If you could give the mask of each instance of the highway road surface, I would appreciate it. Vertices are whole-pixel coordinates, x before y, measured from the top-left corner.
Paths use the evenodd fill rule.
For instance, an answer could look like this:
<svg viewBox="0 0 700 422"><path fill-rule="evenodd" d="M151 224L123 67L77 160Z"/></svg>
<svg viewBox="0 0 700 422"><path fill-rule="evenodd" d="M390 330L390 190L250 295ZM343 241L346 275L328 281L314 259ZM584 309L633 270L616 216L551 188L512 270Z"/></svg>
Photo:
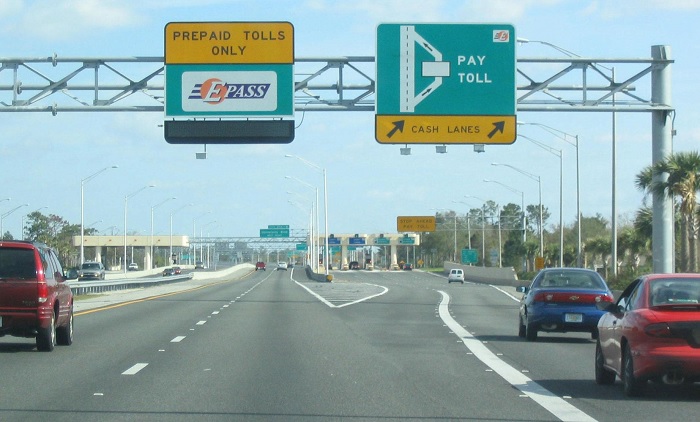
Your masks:
<svg viewBox="0 0 700 422"><path fill-rule="evenodd" d="M585 334L542 334L533 344L517 337L518 296L513 289L472 283L448 285L444 277L419 271L337 271L333 283L310 282L299 268L288 271L252 271L252 266L230 276L86 298L76 301L75 341L72 346L59 346L51 353L37 352L33 339L0 337L0 421L126 421L432 421L436 420L529 421L689 420L696 417L700 388L694 385L681 390L652 385L646 398L625 399L619 380L614 386L597 386L593 379L594 342Z"/></svg>

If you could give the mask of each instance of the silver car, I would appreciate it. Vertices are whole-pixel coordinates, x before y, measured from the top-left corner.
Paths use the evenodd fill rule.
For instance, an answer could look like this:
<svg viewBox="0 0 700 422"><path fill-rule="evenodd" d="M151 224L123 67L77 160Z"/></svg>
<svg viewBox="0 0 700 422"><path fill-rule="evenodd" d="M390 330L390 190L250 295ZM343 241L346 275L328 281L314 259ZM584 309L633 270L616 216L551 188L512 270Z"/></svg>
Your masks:
<svg viewBox="0 0 700 422"><path fill-rule="evenodd" d="M451 269L449 274L448 277L448 284L454 282L459 282L463 284L464 282L464 273L462 269Z"/></svg>
<svg viewBox="0 0 700 422"><path fill-rule="evenodd" d="M84 262L81 266L79 272L79 280L90 280L88 279L97 280L105 280L105 269L104 265L100 262Z"/></svg>

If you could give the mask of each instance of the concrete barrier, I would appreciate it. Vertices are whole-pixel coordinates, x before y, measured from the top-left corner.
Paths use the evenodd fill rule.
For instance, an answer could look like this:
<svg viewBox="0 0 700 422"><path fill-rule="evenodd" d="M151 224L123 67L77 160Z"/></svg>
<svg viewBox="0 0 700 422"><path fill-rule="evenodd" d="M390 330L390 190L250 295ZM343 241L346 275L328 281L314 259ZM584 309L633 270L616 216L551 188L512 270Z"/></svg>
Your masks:
<svg viewBox="0 0 700 422"><path fill-rule="evenodd" d="M478 283L499 285L516 287L529 284L529 281L518 280L517 275L513 267L490 267L472 266L445 261L443 266L446 274L452 269L463 269L465 276L465 280Z"/></svg>

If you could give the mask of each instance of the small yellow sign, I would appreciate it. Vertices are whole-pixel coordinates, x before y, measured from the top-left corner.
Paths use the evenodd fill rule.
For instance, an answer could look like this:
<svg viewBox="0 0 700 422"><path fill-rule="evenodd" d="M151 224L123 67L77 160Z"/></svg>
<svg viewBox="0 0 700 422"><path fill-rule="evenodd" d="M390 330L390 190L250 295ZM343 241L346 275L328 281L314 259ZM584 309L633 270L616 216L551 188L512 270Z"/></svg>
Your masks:
<svg viewBox="0 0 700 422"><path fill-rule="evenodd" d="M544 257L540 256L536 256L535 259L535 270L539 271L545 267L545 261Z"/></svg>
<svg viewBox="0 0 700 422"><path fill-rule="evenodd" d="M515 141L517 121L515 115L499 116L443 115L375 115L375 138L379 143L388 144L511 144Z"/></svg>
<svg viewBox="0 0 700 422"><path fill-rule="evenodd" d="M170 22L165 27L165 64L294 64L294 29L292 24L288 22Z"/></svg>
<svg viewBox="0 0 700 422"><path fill-rule="evenodd" d="M431 232L436 230L436 220L435 216L399 216L397 219L397 232Z"/></svg>

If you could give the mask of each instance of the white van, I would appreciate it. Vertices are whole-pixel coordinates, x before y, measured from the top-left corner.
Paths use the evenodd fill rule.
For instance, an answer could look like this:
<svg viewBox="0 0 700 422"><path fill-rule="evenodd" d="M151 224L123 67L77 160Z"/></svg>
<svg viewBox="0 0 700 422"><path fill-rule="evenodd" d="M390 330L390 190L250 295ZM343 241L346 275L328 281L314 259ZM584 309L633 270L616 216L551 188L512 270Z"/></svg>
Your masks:
<svg viewBox="0 0 700 422"><path fill-rule="evenodd" d="M454 282L459 282L463 284L464 282L464 273L462 269L451 269L449 274L448 277L448 284Z"/></svg>

